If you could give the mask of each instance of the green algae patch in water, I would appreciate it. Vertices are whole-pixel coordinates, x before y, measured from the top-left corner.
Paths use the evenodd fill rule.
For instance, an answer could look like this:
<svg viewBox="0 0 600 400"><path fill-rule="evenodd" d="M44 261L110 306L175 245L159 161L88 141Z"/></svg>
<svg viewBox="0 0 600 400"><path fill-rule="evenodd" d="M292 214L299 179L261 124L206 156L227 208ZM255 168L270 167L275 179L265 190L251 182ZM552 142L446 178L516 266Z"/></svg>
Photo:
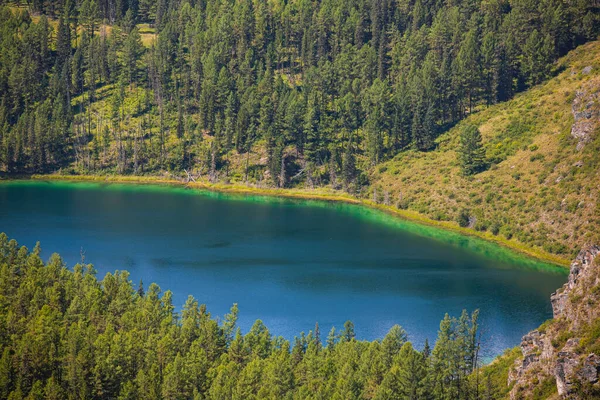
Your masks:
<svg viewBox="0 0 600 400"><path fill-rule="evenodd" d="M206 189L190 188L178 185L166 184L131 183L87 181L72 181L17 180L4 182L1 184L10 185L41 186L52 185L53 187L69 189L108 190L126 192L166 193L174 195L198 195L213 199L224 201L239 201L260 204L276 204L293 207L315 207L331 209L354 218L395 228L409 233L467 250L491 259L500 260L514 267L516 266L551 272L564 275L568 275L568 269L524 255L510 249L474 236L464 235L460 233L422 223L415 222L360 204L353 204L347 203L342 199L332 201L315 199L302 199L290 197L274 196L266 194L236 193L230 193Z"/></svg>
<svg viewBox="0 0 600 400"><path fill-rule="evenodd" d="M94 264L100 276L115 270L129 270L133 282L156 283L165 290L172 290L175 307L181 307L190 293L214 315L225 315L233 303L239 303L241 328L247 331L256 319L262 319L274 335L282 335L288 339L313 329L316 321L327 330L332 326L341 327L349 319L355 323L358 338L371 340L383 337L394 323L403 326L418 348L427 337L433 343L443 314L459 315L463 309L481 309L481 325L487 334L484 345L487 356L493 356L519 343L521 336L552 316L549 295L566 281L566 270L533 260L479 239L395 218L381 211L339 202L296 200L250 195L225 194L170 186L94 183L36 182L0 183L0 229L30 249L39 239L44 259L54 252L59 252L70 266L80 261L83 249L86 261Z"/></svg>

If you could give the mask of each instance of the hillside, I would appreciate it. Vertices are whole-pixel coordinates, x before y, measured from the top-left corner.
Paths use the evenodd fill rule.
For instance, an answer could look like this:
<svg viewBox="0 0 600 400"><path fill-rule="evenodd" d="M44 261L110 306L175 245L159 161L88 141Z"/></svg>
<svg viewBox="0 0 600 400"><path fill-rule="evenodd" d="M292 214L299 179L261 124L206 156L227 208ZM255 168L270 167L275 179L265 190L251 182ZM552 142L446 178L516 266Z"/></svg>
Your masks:
<svg viewBox="0 0 600 400"><path fill-rule="evenodd" d="M551 298L554 318L544 323L537 329L525 335L519 347L508 351L489 365L483 368L482 375L492 381L496 396L513 400L528 399L567 399L580 400L595 399L600 396L600 320L598 305L600 301L600 265L599 260L600 246L589 246L581 251L572 263L568 282L554 293Z"/></svg>
<svg viewBox="0 0 600 400"><path fill-rule="evenodd" d="M394 159L375 168L370 182L381 200L385 193L392 203L416 211L436 220L456 220L463 209L467 211L472 229L485 231L557 254L572 258L582 246L600 242L600 206L598 201L600 170L600 101L598 94L600 87L600 41L581 46L559 61L556 67L559 72L556 77L521 94L508 102L481 109L438 138L439 147L434 151L425 153L413 151L397 155ZM487 157L491 164L488 170L473 176L463 176L459 165L457 150L461 130L468 124L474 124L480 128Z"/></svg>
<svg viewBox="0 0 600 400"><path fill-rule="evenodd" d="M470 217L468 227L487 237L518 248L533 248L540 254L549 254L548 259L568 261L586 244L600 242L600 213L598 208L600 147L599 136L600 103L597 93L600 88L600 41L594 41L577 48L557 62L555 77L518 95L510 101L490 106L480 106L471 115L438 138L436 149L426 152L414 149L399 153L391 160L369 168L366 154L356 153L357 164L367 166L362 176L363 182L353 193L356 197L420 215L448 226L458 226L458 216L465 213ZM267 147L264 140L258 140L249 152L240 153L233 149L223 155L227 165L213 173L210 168L210 152L204 155L209 161L198 164L188 171L198 182L239 184L266 189L273 186L269 180ZM479 126L490 168L473 176L465 176L460 169L458 154L460 133L467 124ZM309 183L303 173L302 158L296 158L296 149L292 146L286 149L294 175L286 186L290 189L325 187L330 194L343 188L342 178L333 183L328 176L333 168L330 164L319 167L324 181ZM133 116L123 122L123 129L141 124L148 117L135 111L146 94L139 89L128 92L122 113ZM87 112L100 117L110 112L110 100L116 89L109 85L97 90L98 100L90 106ZM170 179L188 179L188 173L170 170L144 173ZM61 174L89 174L76 160L70 168L61 170ZM101 149L92 150L100 154L100 160L116 155L116 141L104 155ZM580 140L571 132L587 131L586 139ZM113 169L100 169L99 174L120 172ZM206 134L204 140L210 145L212 137Z"/></svg>
<svg viewBox="0 0 600 400"><path fill-rule="evenodd" d="M593 181L595 141L591 140L580 153L569 153L570 108L575 99L583 107L593 100L597 73L596 44L588 45L556 64L556 60L573 49L597 38L600 31L598 2L550 0L462 0L447 2L357 0L353 2L323 1L145 1L86 0L82 2L10 2L0 8L0 174L10 177L37 174L146 176L285 189L325 187L400 208L443 222L461 220L461 225L502 235L502 242L532 248L564 263L588 240L597 236L595 192ZM476 149L477 166L469 173L492 168L467 180L458 173L456 155L467 155L457 138L465 125L471 124L476 146L480 127L487 147L487 158ZM584 130L595 131L594 123L581 120ZM562 67L568 69L540 87ZM583 89L582 99L574 94Z"/></svg>

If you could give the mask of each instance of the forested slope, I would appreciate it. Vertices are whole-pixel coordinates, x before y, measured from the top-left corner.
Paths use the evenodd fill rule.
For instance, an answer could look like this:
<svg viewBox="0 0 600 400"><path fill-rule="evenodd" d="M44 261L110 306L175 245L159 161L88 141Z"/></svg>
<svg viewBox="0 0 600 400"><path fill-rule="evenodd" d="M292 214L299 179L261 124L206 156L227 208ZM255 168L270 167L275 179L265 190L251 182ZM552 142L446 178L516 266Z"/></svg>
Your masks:
<svg viewBox="0 0 600 400"><path fill-rule="evenodd" d="M0 8L0 173L10 176L37 173L189 176L214 182L235 182L266 187L330 187L390 205L415 210L434 219L455 221L515 238L524 244L569 258L583 242L585 234L595 235L594 209L593 188L581 183L595 164L585 162L575 175L564 165L555 170L565 154L557 151L566 147L537 134L558 131L557 137L565 137L569 106L578 87L567 71L546 86L536 87L571 63L555 64L559 56L598 36L600 7L596 0L454 0L257 1L241 0L178 1L38 0L27 3L7 3ZM459 128L447 131L470 114L469 122L481 127L487 155L478 150L478 130L472 129L470 144L461 147ZM594 44L568 58L582 68L577 58L587 57L592 65L597 65L588 52L597 53ZM476 160L460 172L475 179L458 176L455 159L465 155ZM526 145L534 149L531 162L516 162ZM544 104L534 99L545 87L564 95L546 95ZM507 104L502 103L530 87L533 91ZM545 182L559 177L564 180L554 189ZM584 79L597 75L596 67ZM582 151L592 152L593 142Z"/></svg>
<svg viewBox="0 0 600 400"><path fill-rule="evenodd" d="M384 193L388 193L391 204L421 213L437 220L452 220L476 230L484 231L571 258L585 245L600 243L600 210L598 182L600 178L600 71L600 41L583 45L558 62L557 68L560 72L556 77L517 96L510 101L480 110L437 139L437 150L425 153L413 151L399 154L394 159L375 168L371 178L373 187L382 202ZM479 127L484 158L483 171L473 174L465 174L462 156L464 132L471 126Z"/></svg>
<svg viewBox="0 0 600 400"><path fill-rule="evenodd" d="M459 319L446 317L441 323L438 338L433 348L415 349L407 341L406 332L396 324L382 340L370 342L356 340L351 321L338 331L332 329L327 335L320 333L318 323L309 334L299 333L293 344L282 338L272 336L260 320L244 335L236 325L238 310L236 304L220 322L191 296L180 312L176 311L169 290L163 293L157 285L134 287L127 272L108 273L102 281L97 280L92 265L77 265L68 270L58 255L52 255L45 266L40 257L39 245L30 252L0 233L0 397L4 399L228 399L390 399L394 398L471 399L478 393L507 393L506 378L489 380L479 373L470 376L478 362L477 311L469 316L465 311Z"/></svg>

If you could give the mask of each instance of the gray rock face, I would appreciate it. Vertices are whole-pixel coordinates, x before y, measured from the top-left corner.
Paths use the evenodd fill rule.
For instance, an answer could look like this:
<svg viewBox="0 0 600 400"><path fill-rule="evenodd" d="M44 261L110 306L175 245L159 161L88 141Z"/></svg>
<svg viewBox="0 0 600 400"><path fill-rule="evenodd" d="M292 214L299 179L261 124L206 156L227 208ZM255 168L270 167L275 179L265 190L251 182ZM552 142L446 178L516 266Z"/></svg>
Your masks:
<svg viewBox="0 0 600 400"><path fill-rule="evenodd" d="M522 359L517 359L509 374L509 384L515 383L510 393L511 399L526 398L540 380L550 377L555 379L559 395L565 399L578 399L575 389L583 383L596 384L600 381L600 356L594 353L587 355L580 354L580 338L570 338L564 345L560 346L560 334L566 330L570 331L575 335L580 327L584 326L600 317L600 308L596 304L581 300L591 288L600 285L600 268L594 264L596 257L600 256L600 246L591 246L580 252L572 264L567 283L550 297L556 324L542 331L536 330L524 335L521 343Z"/></svg>
<svg viewBox="0 0 600 400"><path fill-rule="evenodd" d="M578 365L577 354L566 352L559 352L555 372L556 382L559 395L564 396L571 392L575 383L574 371Z"/></svg>
<svg viewBox="0 0 600 400"><path fill-rule="evenodd" d="M586 382L592 384L598 382L598 376L600 369L600 356L593 353L589 355L581 362L579 355L573 352L559 352L555 373L558 391L559 395L565 398L569 398L572 394L574 387L580 382Z"/></svg>
<svg viewBox="0 0 600 400"><path fill-rule="evenodd" d="M597 355L593 353L589 355L584 361L581 373L581 377L586 380L590 383L594 383L598 382L599 378L600 370L600 356Z"/></svg>
<svg viewBox="0 0 600 400"><path fill-rule="evenodd" d="M588 143L592 140L592 136L600 124L600 95L598 91L600 85L597 80L592 80L586 84L579 90L575 93L575 98L572 105L572 112L575 121L571 130L571 135L578 140L577 150L581 150Z"/></svg>
<svg viewBox="0 0 600 400"><path fill-rule="evenodd" d="M523 359L516 364L514 372L509 378L509 383L518 380L530 366L539 362L540 358L540 350L543 346L543 334L536 330L524 335L520 346L523 354Z"/></svg>
<svg viewBox="0 0 600 400"><path fill-rule="evenodd" d="M568 314L567 303L569 296L577 287L578 282L581 277L587 275L596 257L600 252L600 246L591 246L584 251L581 251L571 265L570 273L566 284L551 295L551 301L553 312L553 316L555 319Z"/></svg>

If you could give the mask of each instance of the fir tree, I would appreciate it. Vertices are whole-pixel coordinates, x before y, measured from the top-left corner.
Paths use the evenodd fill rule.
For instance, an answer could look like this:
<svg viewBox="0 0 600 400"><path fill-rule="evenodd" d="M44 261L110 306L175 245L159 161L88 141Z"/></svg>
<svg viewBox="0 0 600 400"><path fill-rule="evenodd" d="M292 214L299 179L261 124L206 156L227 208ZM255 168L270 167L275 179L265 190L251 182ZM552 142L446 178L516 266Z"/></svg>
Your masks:
<svg viewBox="0 0 600 400"><path fill-rule="evenodd" d="M461 131L460 141L459 158L462 171L466 175L472 175L482 171L486 168L485 151L482 145L481 133L477 127L473 125L468 125Z"/></svg>

